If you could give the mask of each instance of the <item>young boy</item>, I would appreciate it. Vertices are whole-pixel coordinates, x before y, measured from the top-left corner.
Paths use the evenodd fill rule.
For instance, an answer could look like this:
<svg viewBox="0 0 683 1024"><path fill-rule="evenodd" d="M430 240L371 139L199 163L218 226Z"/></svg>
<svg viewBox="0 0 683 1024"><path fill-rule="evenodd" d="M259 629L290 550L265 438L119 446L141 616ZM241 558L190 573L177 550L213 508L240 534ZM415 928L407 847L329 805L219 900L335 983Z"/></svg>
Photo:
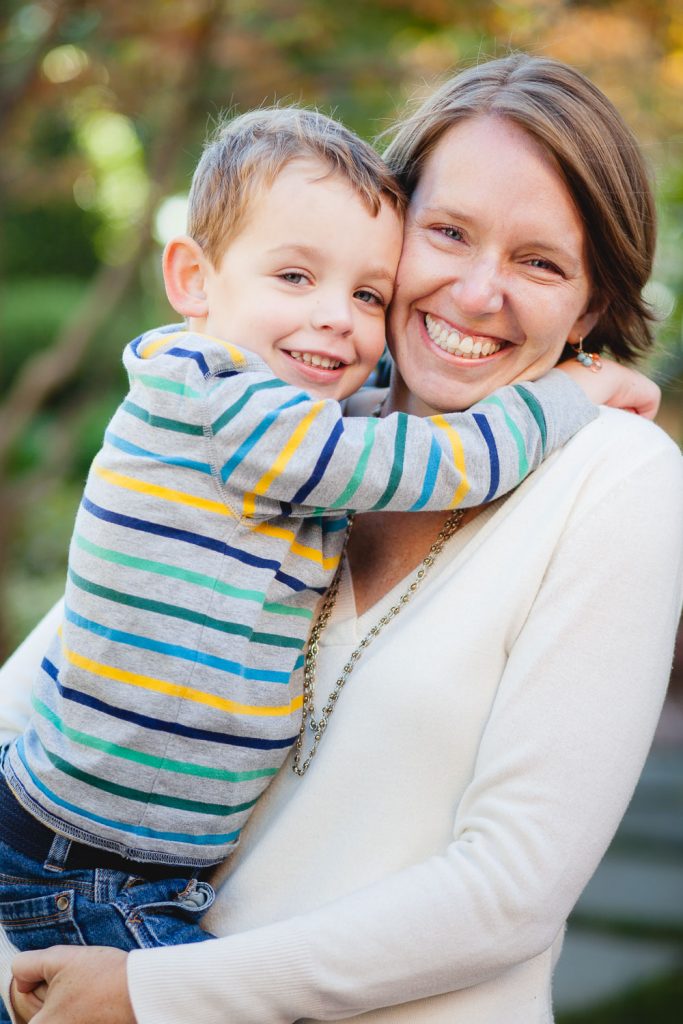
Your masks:
<svg viewBox="0 0 683 1024"><path fill-rule="evenodd" d="M349 509L443 509L486 502L515 486L542 458L593 417L594 409L560 373L533 385L510 386L468 412L441 417L343 418L338 402L363 384L384 349L385 319L401 248L404 196L374 151L338 124L314 112L285 109L253 112L224 125L199 162L191 190L189 236L172 240L164 254L164 277L170 302L188 323L146 333L128 345L125 355L131 390L116 413L88 478L71 545L63 629L43 661L30 726L6 753L0 796L0 902L12 900L11 940L25 948L67 941L131 946L205 939L197 921L214 896L200 872L229 855L256 800L280 766L296 737L301 711L302 652L315 606L339 564Z"/></svg>

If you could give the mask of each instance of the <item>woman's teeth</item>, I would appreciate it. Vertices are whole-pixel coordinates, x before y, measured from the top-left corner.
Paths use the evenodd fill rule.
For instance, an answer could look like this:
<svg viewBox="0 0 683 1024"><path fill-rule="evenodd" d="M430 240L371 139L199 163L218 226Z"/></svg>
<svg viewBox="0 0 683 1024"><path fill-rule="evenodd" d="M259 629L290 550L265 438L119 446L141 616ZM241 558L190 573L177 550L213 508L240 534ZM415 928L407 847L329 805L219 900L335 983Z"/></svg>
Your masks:
<svg viewBox="0 0 683 1024"><path fill-rule="evenodd" d="M341 361L331 359L327 357L308 353L303 353L296 351L290 351L289 354L295 360L304 362L305 364L328 369L336 369L342 365Z"/></svg>
<svg viewBox="0 0 683 1024"><path fill-rule="evenodd" d="M446 326L444 322L437 320L426 314L425 319L425 326L429 337L437 346L450 354L454 354L467 358L475 359L493 354L501 348L502 344L480 338L474 339L468 335L464 335L453 328Z"/></svg>

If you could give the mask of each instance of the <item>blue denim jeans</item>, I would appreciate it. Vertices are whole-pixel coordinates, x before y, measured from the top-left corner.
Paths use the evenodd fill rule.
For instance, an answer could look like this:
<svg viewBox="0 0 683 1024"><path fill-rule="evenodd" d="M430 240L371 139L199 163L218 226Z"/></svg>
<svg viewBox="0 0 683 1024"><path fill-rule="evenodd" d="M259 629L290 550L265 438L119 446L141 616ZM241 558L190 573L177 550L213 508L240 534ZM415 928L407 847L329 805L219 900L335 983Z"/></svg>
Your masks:
<svg viewBox="0 0 683 1024"><path fill-rule="evenodd" d="M65 865L71 843L64 837L56 836L44 864L27 856L0 839L0 925L14 945L21 950L41 948L57 944L106 945L128 950L202 941L213 937L200 927L200 920L215 898L214 890L207 882L188 875L188 869L180 867L178 877L151 880L124 872L104 869L71 869ZM0 1023L10 1021L6 1009L0 999Z"/></svg>

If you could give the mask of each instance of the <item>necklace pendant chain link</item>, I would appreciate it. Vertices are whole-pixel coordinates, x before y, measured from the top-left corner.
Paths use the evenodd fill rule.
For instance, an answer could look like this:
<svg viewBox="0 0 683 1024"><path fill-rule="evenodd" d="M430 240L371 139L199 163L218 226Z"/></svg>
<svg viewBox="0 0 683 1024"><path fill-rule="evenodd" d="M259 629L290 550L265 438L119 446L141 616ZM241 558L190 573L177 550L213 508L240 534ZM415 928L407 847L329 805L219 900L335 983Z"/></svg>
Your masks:
<svg viewBox="0 0 683 1024"><path fill-rule="evenodd" d="M434 542L418 568L414 577L398 600L369 630L351 654L321 710L320 718L316 718L314 711L315 689L320 638L329 621L337 599L342 573L343 557L340 562L309 637L304 664L302 720L294 748L292 770L300 777L304 775L317 751L321 740L344 686L364 651L381 632L400 612L415 594L447 542L460 528L465 513L465 509L456 509L450 513ZM304 757L304 741L308 729L313 732L313 741L308 754ZM354 513L350 513L344 546L345 551L353 523Z"/></svg>

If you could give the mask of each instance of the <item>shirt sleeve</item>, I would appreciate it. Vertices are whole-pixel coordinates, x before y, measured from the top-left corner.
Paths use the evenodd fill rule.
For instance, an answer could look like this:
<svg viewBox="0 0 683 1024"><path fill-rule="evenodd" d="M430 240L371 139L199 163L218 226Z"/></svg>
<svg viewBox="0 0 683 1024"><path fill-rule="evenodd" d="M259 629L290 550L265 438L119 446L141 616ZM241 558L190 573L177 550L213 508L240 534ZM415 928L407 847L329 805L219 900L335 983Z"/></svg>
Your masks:
<svg viewBox="0 0 683 1024"><path fill-rule="evenodd" d="M337 401L311 399L307 394L271 378L254 382L254 374L245 374L242 393L225 409L220 406L221 388L212 388L207 398L214 467L227 504L239 514L258 517L284 514L306 515L353 510L429 510L476 506L509 492L548 455L597 416L597 409L567 375L555 369L537 382L506 386L466 411L425 418L398 413L383 417L345 417Z"/></svg>
<svg viewBox="0 0 683 1024"><path fill-rule="evenodd" d="M180 1024L199 1016L205 1024L259 1020L287 1024L302 1018L337 1021L367 1011L478 984L548 949L607 847L630 798L648 750L664 696L681 601L683 485L679 455L670 444L632 466L627 474L586 494L556 548L535 601L513 645L479 749L475 774L458 808L451 845L440 855L391 875L373 885L297 917L192 947L133 952L129 958L129 983L138 1024Z"/></svg>
<svg viewBox="0 0 683 1024"><path fill-rule="evenodd" d="M61 599L50 610L0 669L0 746L11 741L15 736L23 730L31 714L31 693L34 682L37 677L42 659L62 621L63 608Z"/></svg>

